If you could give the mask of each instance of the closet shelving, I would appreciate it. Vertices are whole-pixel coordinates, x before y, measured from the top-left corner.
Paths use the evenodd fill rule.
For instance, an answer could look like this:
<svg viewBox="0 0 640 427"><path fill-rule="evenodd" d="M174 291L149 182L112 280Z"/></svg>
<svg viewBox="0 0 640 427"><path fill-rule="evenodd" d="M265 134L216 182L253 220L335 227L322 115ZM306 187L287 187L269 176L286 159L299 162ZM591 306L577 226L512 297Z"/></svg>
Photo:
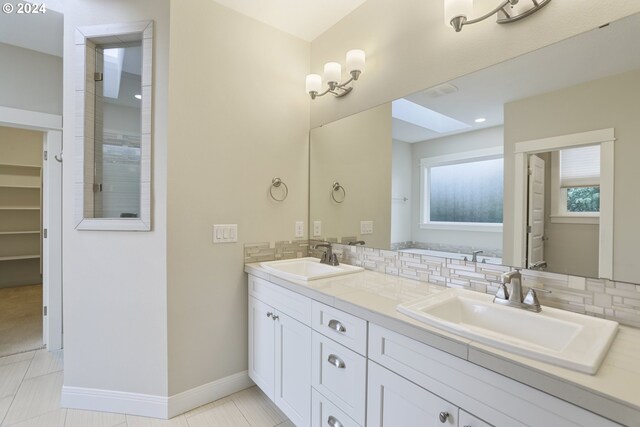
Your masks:
<svg viewBox="0 0 640 427"><path fill-rule="evenodd" d="M41 259L41 241L40 237L42 220L41 209L42 195L41 191L42 179L42 166L20 164L0 163L0 262L34 259Z"/></svg>

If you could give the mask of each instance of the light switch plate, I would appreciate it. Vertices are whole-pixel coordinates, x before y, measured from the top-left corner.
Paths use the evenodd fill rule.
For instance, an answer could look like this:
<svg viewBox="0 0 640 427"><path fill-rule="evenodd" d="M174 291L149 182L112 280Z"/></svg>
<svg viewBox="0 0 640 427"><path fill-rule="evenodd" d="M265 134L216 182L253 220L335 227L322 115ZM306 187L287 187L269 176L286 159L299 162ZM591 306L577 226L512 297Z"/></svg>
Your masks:
<svg viewBox="0 0 640 427"><path fill-rule="evenodd" d="M320 237L322 233L321 230L321 221L313 221L313 236L316 237Z"/></svg>
<svg viewBox="0 0 640 427"><path fill-rule="evenodd" d="M304 237L304 221L296 221L295 226L295 237Z"/></svg>
<svg viewBox="0 0 640 427"><path fill-rule="evenodd" d="M373 221L361 221L360 224L360 234L363 235L368 235L373 234Z"/></svg>
<svg viewBox="0 0 640 427"><path fill-rule="evenodd" d="M237 224L215 224L213 227L213 244L224 243L230 243L237 242Z"/></svg>

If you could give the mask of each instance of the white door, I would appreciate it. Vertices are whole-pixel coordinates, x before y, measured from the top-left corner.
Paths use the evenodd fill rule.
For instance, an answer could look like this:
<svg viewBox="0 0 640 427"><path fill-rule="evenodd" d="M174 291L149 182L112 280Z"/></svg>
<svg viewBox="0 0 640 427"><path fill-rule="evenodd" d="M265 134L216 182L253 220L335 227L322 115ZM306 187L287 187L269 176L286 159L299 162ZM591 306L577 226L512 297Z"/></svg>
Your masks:
<svg viewBox="0 0 640 427"><path fill-rule="evenodd" d="M275 351L274 345L275 341L275 327L273 318L275 311L272 307L250 296L249 299L249 326L248 330L249 364L249 376L273 402L274 399Z"/></svg>
<svg viewBox="0 0 640 427"><path fill-rule="evenodd" d="M47 131L45 135L43 144L46 155L43 156L43 275L43 335L43 341L49 351L62 349L62 210L62 161L62 133L58 131Z"/></svg>
<svg viewBox="0 0 640 427"><path fill-rule="evenodd" d="M458 426L458 407L448 402L375 363L370 361L369 365L368 386L367 427L415 427Z"/></svg>
<svg viewBox="0 0 640 427"><path fill-rule="evenodd" d="M276 334L275 357L276 362L275 389L275 403L296 426L301 427L310 426L311 415L311 328L279 312L276 321Z"/></svg>
<svg viewBox="0 0 640 427"><path fill-rule="evenodd" d="M528 206L528 234L527 267L544 260L544 238L545 192L545 161L534 155L529 155L529 162Z"/></svg>

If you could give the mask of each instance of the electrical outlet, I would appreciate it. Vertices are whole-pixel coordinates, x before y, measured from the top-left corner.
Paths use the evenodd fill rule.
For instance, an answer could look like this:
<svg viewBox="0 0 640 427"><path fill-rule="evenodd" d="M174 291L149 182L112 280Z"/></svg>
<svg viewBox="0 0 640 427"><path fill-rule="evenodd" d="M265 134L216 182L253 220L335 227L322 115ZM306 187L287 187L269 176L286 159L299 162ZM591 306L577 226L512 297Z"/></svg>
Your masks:
<svg viewBox="0 0 640 427"><path fill-rule="evenodd" d="M368 235L373 234L373 221L361 221L360 224L360 234L363 235Z"/></svg>
<svg viewBox="0 0 640 427"><path fill-rule="evenodd" d="M321 230L321 221L313 221L313 237L320 237L322 233Z"/></svg>
<svg viewBox="0 0 640 427"><path fill-rule="evenodd" d="M295 226L295 237L300 238L300 237L304 237L304 221L296 221Z"/></svg>
<svg viewBox="0 0 640 427"><path fill-rule="evenodd" d="M213 227L213 240L212 238L214 244L223 243L230 243L237 242L237 224L215 224Z"/></svg>

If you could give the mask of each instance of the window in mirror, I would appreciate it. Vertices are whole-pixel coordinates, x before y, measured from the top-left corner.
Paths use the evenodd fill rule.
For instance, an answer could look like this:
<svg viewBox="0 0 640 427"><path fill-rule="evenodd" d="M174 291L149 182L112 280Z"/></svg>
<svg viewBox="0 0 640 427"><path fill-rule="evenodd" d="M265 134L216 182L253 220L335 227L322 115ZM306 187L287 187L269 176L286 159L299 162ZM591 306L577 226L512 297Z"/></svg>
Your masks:
<svg viewBox="0 0 640 427"><path fill-rule="evenodd" d="M552 162L558 162L559 166L552 168L558 175L559 188L553 188L554 193L553 197L557 197L559 210L555 215L562 216L598 216L600 208L600 149L598 145L560 150L552 155Z"/></svg>
<svg viewBox="0 0 640 427"><path fill-rule="evenodd" d="M445 225L452 228L469 229L469 227L493 227L499 232L503 221L503 156L477 157L468 157L463 155L459 160L450 160L431 158L421 159L423 180L422 193L423 200L422 207L422 225L425 227Z"/></svg>

